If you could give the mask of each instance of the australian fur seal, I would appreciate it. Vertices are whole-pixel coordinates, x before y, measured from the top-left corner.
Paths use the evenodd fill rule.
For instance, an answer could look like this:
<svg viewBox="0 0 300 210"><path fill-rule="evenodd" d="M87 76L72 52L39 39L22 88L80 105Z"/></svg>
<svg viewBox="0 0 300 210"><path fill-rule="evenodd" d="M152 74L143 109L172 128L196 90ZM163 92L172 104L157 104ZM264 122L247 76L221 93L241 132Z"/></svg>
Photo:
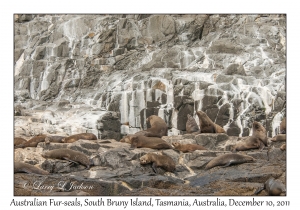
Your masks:
<svg viewBox="0 0 300 210"><path fill-rule="evenodd" d="M147 129L147 136L150 137L157 137L161 138L163 136L167 136L168 134L168 127L164 120L158 116L154 115L150 115L146 120L148 122L150 122L151 128Z"/></svg>
<svg viewBox="0 0 300 210"><path fill-rule="evenodd" d="M156 174L157 172L157 167L160 167L169 172L173 172L175 169L175 163L173 159L168 156L164 155L160 155L152 153L148 153L140 158L140 164L144 164L153 163L152 166L152 167Z"/></svg>
<svg viewBox="0 0 300 210"><path fill-rule="evenodd" d="M200 133L199 127L196 122L195 120L191 115L187 114L188 120L187 118L186 127L186 133Z"/></svg>
<svg viewBox="0 0 300 210"><path fill-rule="evenodd" d="M246 140L239 141L233 148L233 152L238 151L242 151L246 150L260 148L258 149L263 150L265 146L269 146L267 144L267 135L266 130L259 122L255 121L254 120L252 127L252 132L253 130L252 136L247 137Z"/></svg>
<svg viewBox="0 0 300 210"><path fill-rule="evenodd" d="M49 173L49 172L34 166L33 165L22 162L14 162L14 173L21 173L19 172L31 173L44 175L48 175Z"/></svg>
<svg viewBox="0 0 300 210"><path fill-rule="evenodd" d="M14 137L14 146L16 146L24 143L28 141L23 138L19 137Z"/></svg>
<svg viewBox="0 0 300 210"><path fill-rule="evenodd" d="M39 136L35 136L29 140L24 143L23 143L19 145L15 146L15 148L19 148L32 147L36 147L38 143L43 142L45 141L46 135L37 135Z"/></svg>
<svg viewBox="0 0 300 210"><path fill-rule="evenodd" d="M63 143L62 140L62 139L66 137L64 136L48 136L45 138L45 142L46 144L53 143Z"/></svg>
<svg viewBox="0 0 300 210"><path fill-rule="evenodd" d="M131 139L131 149L138 148L144 148L161 149L172 149L172 146L165 141L160 138L154 137L136 136L132 136Z"/></svg>
<svg viewBox="0 0 300 210"><path fill-rule="evenodd" d="M280 126L280 133L282 134L286 134L286 118L285 118L281 121Z"/></svg>
<svg viewBox="0 0 300 210"><path fill-rule="evenodd" d="M130 134L126 136L124 136L120 141L120 142L131 143L129 144L133 143L131 141L132 138L130 137L137 136L150 136L152 135L145 130L142 131L137 132L134 134Z"/></svg>
<svg viewBox="0 0 300 210"><path fill-rule="evenodd" d="M286 141L286 134L279 134L277 135L272 138L271 137L271 141L275 141L273 142L278 141Z"/></svg>
<svg viewBox="0 0 300 210"><path fill-rule="evenodd" d="M178 142L173 142L172 145L173 145L175 150L178 150L184 153L188 152L192 152L196 150L205 150L207 149L202 146L197 144L181 144Z"/></svg>
<svg viewBox="0 0 300 210"><path fill-rule="evenodd" d="M227 154L221 155L212 159L206 166L205 169L210 169L216 166L221 166L226 167L230 165L237 164L245 163L248 162L252 162L256 160L254 158L250 156L238 154L232 153L231 154Z"/></svg>
<svg viewBox="0 0 300 210"><path fill-rule="evenodd" d="M252 127L252 132L253 130L252 136L257 138L264 143L265 146L268 146L267 141L268 140L267 136L267 132L265 128L264 129L263 125L256 121L254 121Z"/></svg>
<svg viewBox="0 0 300 210"><path fill-rule="evenodd" d="M145 130L139 131L138 132L134 134L130 134L122 138L120 141L121 142L131 143L131 139L130 138L134 136L140 136L153 137L157 137L161 138L163 136L167 136L168 132L168 128L167 125L163 119L155 115L150 115L146 120L146 122L149 122L151 127Z"/></svg>
<svg viewBox="0 0 300 210"><path fill-rule="evenodd" d="M261 151L264 147L264 144L259 140L260 139L252 136L250 136L243 140L239 141L236 145L233 146L232 150L233 152L240 151L244 151L246 150L259 148Z"/></svg>
<svg viewBox="0 0 300 210"><path fill-rule="evenodd" d="M72 143L81 139L86 140L97 140L97 138L94 134L90 133L81 133L79 134L71 135L71 136L63 138L62 141L64 143Z"/></svg>
<svg viewBox="0 0 300 210"><path fill-rule="evenodd" d="M282 193L284 193L286 192L286 188L283 183L279 180L272 177L270 177L264 184L264 186L258 189L254 194L258 194L260 192L264 189L265 189L268 195L274 196L278 196Z"/></svg>
<svg viewBox="0 0 300 210"><path fill-rule="evenodd" d="M42 153L42 157L47 158L60 159L64 159L72 162L79 163L86 166L88 170L90 168L91 162L87 156L81 152L72 150L70 149L63 148L59 149L56 149Z"/></svg>
<svg viewBox="0 0 300 210"><path fill-rule="evenodd" d="M201 134L202 133L226 133L226 131L220 126L214 123L213 122L206 114L206 113L202 111L198 111L196 112L199 119L200 127Z"/></svg>

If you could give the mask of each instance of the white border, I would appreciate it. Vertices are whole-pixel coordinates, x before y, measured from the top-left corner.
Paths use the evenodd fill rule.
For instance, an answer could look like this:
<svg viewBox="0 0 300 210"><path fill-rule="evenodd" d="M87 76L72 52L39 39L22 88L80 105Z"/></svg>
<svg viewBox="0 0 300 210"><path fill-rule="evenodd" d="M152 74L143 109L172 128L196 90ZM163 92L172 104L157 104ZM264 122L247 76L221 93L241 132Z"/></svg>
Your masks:
<svg viewBox="0 0 300 210"><path fill-rule="evenodd" d="M298 5L285 1L280 1L276 0L270 1L259 0L245 1L238 0L230 1L198 1L194 0L174 1L153 0L147 1L122 1L120 0L108 1L91 0L87 1L70 1L55 0L45 1L15 0L11 1L6 1L1 3L1 17L0 21L1 31L1 64L0 68L1 76L1 95L2 97L0 113L1 119L1 150L0 154L1 168L0 189L1 197L0 206L8 206L13 198L13 125L13 13L107 13L105 14L113 13L127 14L134 13L178 13L182 14L191 13L212 13L216 14L221 13L287 13L287 96L288 100L287 107L288 142L287 147L287 197L255 197L256 200L289 200L292 204L288 208L300 206L299 191L298 173L300 173L298 160L300 152L297 146L299 146L299 124L297 119L300 115L298 110L299 84L300 73L299 65L298 44L300 39L299 32L299 15L296 9ZM193 201L195 197L162 197L162 199L169 200L181 200L183 199ZM65 200L74 200L75 197L55 197L56 199ZM250 200L252 197L234 197L235 200ZM198 197L202 200L208 199L215 200L217 197ZM112 199L123 199L128 200L132 197L112 197ZM22 200L26 197L15 197L15 199ZM97 197L87 197L96 201ZM230 199L230 197L220 197L220 199ZM63 207L69 209L76 207ZM183 207L170 207L178 209ZM237 209L241 207L229 207ZM43 200L43 196L38 199ZM49 196L44 198L48 200ZM98 209L103 207L94 207ZM83 201L83 197L79 198ZM140 197L145 199L148 197ZM103 197L106 199L110 197Z"/></svg>

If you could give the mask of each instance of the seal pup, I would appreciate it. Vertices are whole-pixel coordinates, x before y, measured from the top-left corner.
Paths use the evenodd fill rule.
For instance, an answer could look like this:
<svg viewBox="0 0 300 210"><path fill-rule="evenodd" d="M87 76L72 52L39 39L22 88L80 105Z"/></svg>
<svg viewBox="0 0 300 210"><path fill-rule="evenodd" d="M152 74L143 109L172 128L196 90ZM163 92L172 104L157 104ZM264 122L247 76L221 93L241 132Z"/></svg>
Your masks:
<svg viewBox="0 0 300 210"><path fill-rule="evenodd" d="M175 171L175 163L173 159L166 155L160 155L152 153L148 153L140 158L140 164L143 164L141 165L152 163L152 167L155 173L159 173L157 171L157 167L160 167L169 172L171 172Z"/></svg>
<svg viewBox="0 0 300 210"><path fill-rule="evenodd" d="M283 119L280 124L280 133L282 134L286 134L286 118L283 118Z"/></svg>
<svg viewBox="0 0 300 210"><path fill-rule="evenodd" d="M49 172L32 165L27 163L21 162L19 162L15 161L14 164L14 173L21 173L19 172L31 173L44 175L48 175L49 173Z"/></svg>
<svg viewBox="0 0 300 210"><path fill-rule="evenodd" d="M187 114L187 119L188 117L186 124L186 133L190 134L191 133L200 133L200 131L199 127L196 122L194 118L189 114Z"/></svg>
<svg viewBox="0 0 300 210"><path fill-rule="evenodd" d="M41 142L44 142L46 137L46 135L37 135L39 136L35 136L29 140L24 143L23 143L19 145L15 146L15 148L19 148L32 147L37 147L37 144Z"/></svg>
<svg viewBox="0 0 300 210"><path fill-rule="evenodd" d="M72 143L81 139L86 140L97 140L97 138L94 134L90 133L80 133L78 134L72 135L68 137L63 138L62 141L64 143Z"/></svg>
<svg viewBox="0 0 300 210"><path fill-rule="evenodd" d="M63 143L62 140L62 139L66 137L67 136L48 136L45 138L45 142L46 144L55 143Z"/></svg>
<svg viewBox="0 0 300 210"><path fill-rule="evenodd" d="M160 138L155 137L137 136L132 136L131 139L131 146L130 148L131 150L137 148L144 148L161 149L172 149L172 146L165 141Z"/></svg>
<svg viewBox="0 0 300 210"><path fill-rule="evenodd" d="M42 153L42 157L46 158L59 159L64 159L77 164L79 163L86 166L87 168L85 169L89 169L91 164L91 160L83 153L78 151L71 150L71 149L62 148L60 149L56 149L52 150Z"/></svg>
<svg viewBox="0 0 300 210"><path fill-rule="evenodd" d="M284 184L278 179L273 179L275 178L271 177L264 183L264 186L258 189L254 194L256 195L261 192L261 191L265 189L268 195L273 196L278 196L282 193L286 193L286 188Z"/></svg>
<svg viewBox="0 0 300 210"><path fill-rule="evenodd" d="M24 143L28 141L27 140L23 138L19 137L14 137L14 146L16 146Z"/></svg>
<svg viewBox="0 0 300 210"><path fill-rule="evenodd" d="M226 133L226 131L220 126L214 123L213 122L206 114L205 112L201 111L197 111L196 113L199 119L200 127L201 134L202 133Z"/></svg>
<svg viewBox="0 0 300 210"><path fill-rule="evenodd" d="M275 142L278 141L286 141L286 134L279 134L277 135L272 138L271 137L271 141Z"/></svg>
<svg viewBox="0 0 300 210"><path fill-rule="evenodd" d="M239 164L243 163L252 162L256 160L253 157L245 155L230 153L232 154L226 154L218 156L214 158L206 165L205 170L210 169L216 166L221 166L226 167L235 164Z"/></svg>
<svg viewBox="0 0 300 210"><path fill-rule="evenodd" d="M196 144L181 144L178 142L173 142L172 144L174 147L174 149L180 151L184 153L196 151L194 150L207 150L207 149L200 145Z"/></svg>

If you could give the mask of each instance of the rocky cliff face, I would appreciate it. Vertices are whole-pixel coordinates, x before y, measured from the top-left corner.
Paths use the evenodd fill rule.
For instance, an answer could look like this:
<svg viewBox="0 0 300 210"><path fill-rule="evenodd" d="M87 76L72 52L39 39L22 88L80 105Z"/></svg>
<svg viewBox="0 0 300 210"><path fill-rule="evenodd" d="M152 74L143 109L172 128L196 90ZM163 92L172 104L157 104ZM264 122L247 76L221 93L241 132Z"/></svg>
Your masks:
<svg viewBox="0 0 300 210"><path fill-rule="evenodd" d="M80 132L92 132L102 138L111 138L120 139L121 135L133 133L148 126L144 120L150 115L155 114L161 117L168 123L170 136L184 133L187 114L191 114L198 120L195 114L197 110L205 111L214 122L224 127L228 135L239 136L249 136L252 121L257 120L267 128L269 138L278 132L279 123L285 114L286 90L286 19L285 15L143 15L15 15L15 97L16 110L23 110L22 117L17 118L16 131L26 136L32 133L63 133L68 135Z"/></svg>
<svg viewBox="0 0 300 210"><path fill-rule="evenodd" d="M230 152L230 148L243 136L249 136L252 132L251 127L254 120L260 122L268 130L268 137L272 137L279 132L279 125L286 112L286 16L279 15L144 15L16 15L14 40L15 136L29 138L36 134L57 135L69 135L85 132L90 132L107 141L91 141L83 140L67 144L52 143L48 145L41 143L35 148L16 149L14 158L40 167L53 174L46 177L47 184L53 184L63 179L66 183L83 183L95 186L92 190L65 192L58 190L51 192L55 195L251 195L271 176L280 179L285 183L286 153L278 148L283 144L269 141L269 147L262 151L251 150L244 153L257 159L256 163L248 163L227 168L216 168L204 170L205 164L214 157ZM117 142L121 137L147 128L146 118L154 113L166 121L169 128L168 137L163 137L167 142L196 143L204 146L210 150L182 154L170 149L159 152L172 157L176 164L176 174L166 172L154 177L151 166L140 166L138 157L157 150L142 148L129 151L130 144ZM47 160L41 157L41 152L63 147L81 151L91 158L95 165L89 171L80 165L68 165L67 161ZM192 115L199 124L195 111L203 110L216 123L223 127L227 134L185 134L187 114ZM48 191L23 189L24 181L30 182L41 179L40 175L15 174L15 195L50 195ZM259 195L267 195L264 190Z"/></svg>

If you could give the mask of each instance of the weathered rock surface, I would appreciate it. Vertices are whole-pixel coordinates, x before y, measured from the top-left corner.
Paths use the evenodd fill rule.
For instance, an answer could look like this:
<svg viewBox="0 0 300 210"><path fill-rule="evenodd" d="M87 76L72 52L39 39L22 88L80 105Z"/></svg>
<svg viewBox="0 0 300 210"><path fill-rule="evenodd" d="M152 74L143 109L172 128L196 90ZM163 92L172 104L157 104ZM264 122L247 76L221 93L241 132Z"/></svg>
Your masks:
<svg viewBox="0 0 300 210"><path fill-rule="evenodd" d="M249 125L254 119L267 127L269 138L278 133L278 126L285 114L286 92L285 84L286 58L286 17L282 15L123 15L15 15L15 104L24 107L23 113L30 111L34 118L19 118L20 125L16 125L16 131L19 127L26 130L26 126L35 127L34 121L38 121L43 133L62 133L70 135L79 132L92 132L102 138L111 138L120 139L120 134L134 133L142 128L146 127L145 119L152 114L158 115L166 121L170 129L170 134L184 133L187 114L193 115L198 110L205 111L214 122L224 127L231 136L249 136ZM111 113L110 119L102 120L103 113ZM54 113L40 116L50 111Z"/></svg>

